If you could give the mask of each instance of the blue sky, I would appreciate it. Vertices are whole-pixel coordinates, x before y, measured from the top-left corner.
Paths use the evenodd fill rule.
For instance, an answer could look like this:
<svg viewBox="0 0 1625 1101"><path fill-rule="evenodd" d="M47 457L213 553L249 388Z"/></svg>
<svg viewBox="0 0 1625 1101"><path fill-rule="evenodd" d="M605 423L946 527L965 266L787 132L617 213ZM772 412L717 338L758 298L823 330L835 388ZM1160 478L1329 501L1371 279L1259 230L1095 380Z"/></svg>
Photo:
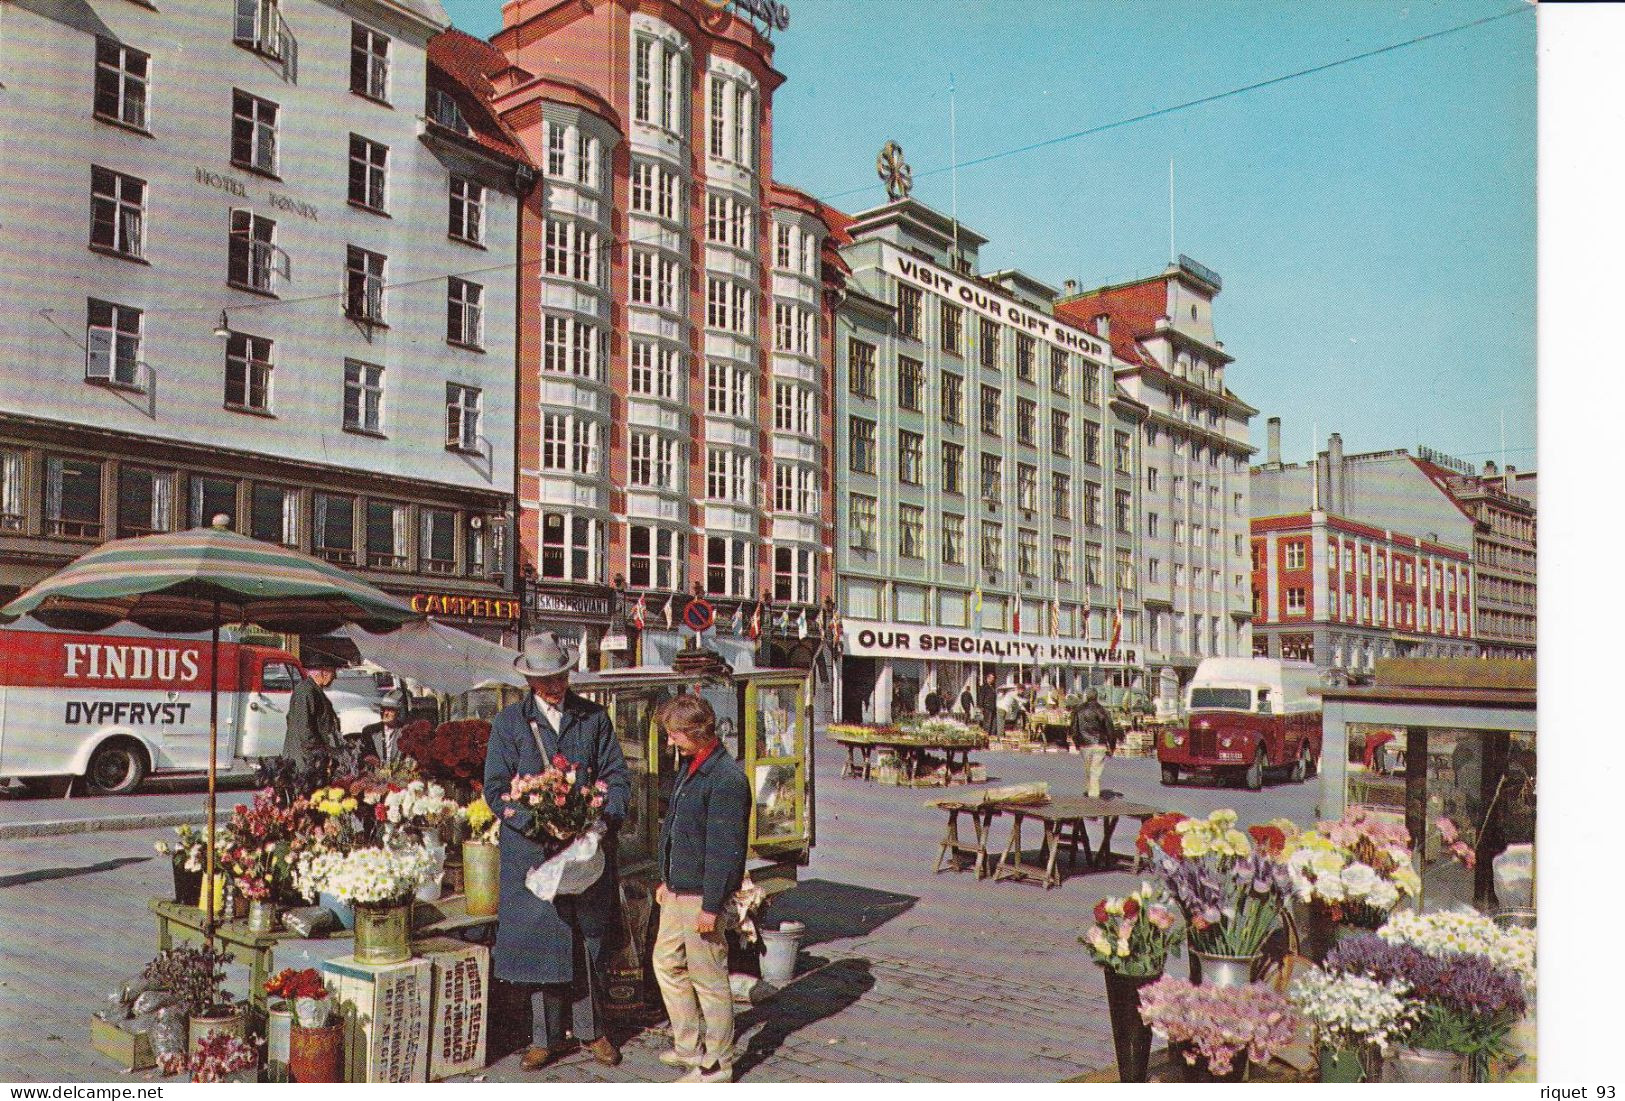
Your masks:
<svg viewBox="0 0 1625 1101"><path fill-rule="evenodd" d="M1225 279L1215 314L1219 335L1236 359L1227 381L1259 410L1253 441L1262 447L1266 416L1283 416L1286 459L1307 457L1313 432L1340 431L1351 452L1425 443L1474 463L1500 458L1502 414L1509 462L1535 466L1535 18L1523 14L1202 106L959 170L958 216L991 239L981 254L984 271L1014 265L1055 284L1071 277L1086 287L1155 272L1169 259L1168 161L1176 162L1175 246ZM964 162L1316 66L1522 7L1519 3L1246 2L972 2L968 0L790 0L791 26L776 36L775 66L789 78L775 96L774 176L855 212L885 200L872 163L885 140L898 140L915 172L915 197L947 212L950 201L950 122L948 77L956 83L958 160ZM445 0L454 21L469 33L489 34L501 24L497 0Z"/></svg>

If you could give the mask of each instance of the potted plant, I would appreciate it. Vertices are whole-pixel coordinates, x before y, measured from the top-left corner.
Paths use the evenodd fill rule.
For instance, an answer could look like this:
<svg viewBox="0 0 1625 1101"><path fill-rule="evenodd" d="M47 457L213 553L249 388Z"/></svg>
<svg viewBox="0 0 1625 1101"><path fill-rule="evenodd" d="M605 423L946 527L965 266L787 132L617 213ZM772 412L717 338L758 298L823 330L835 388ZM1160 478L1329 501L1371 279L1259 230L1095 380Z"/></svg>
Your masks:
<svg viewBox="0 0 1625 1101"><path fill-rule="evenodd" d="M1141 1014L1147 1024L1164 1032L1175 1049L1175 1061L1187 1081L1244 1081L1249 1060L1264 1063L1292 1040L1297 1024L1289 1004L1283 996L1262 983L1231 986L1200 986L1172 977L1164 977L1140 992Z"/></svg>
<svg viewBox="0 0 1625 1101"><path fill-rule="evenodd" d="M255 1082L258 1059L254 1046L239 1036L214 1031L203 1038L190 1056L189 1065L193 1083Z"/></svg>
<svg viewBox="0 0 1625 1101"><path fill-rule="evenodd" d="M500 880L500 852L498 846L500 822L482 795L460 811L460 816L466 823L471 835L462 844L463 873L466 911L471 916L488 916L496 914L498 909Z"/></svg>
<svg viewBox="0 0 1625 1101"><path fill-rule="evenodd" d="M1449 951L1431 953L1409 943L1391 942L1380 935L1368 934L1345 940L1327 956L1326 970L1367 976L1380 982L1399 981L1408 987L1408 996L1417 1003L1417 1014L1385 1068L1385 1080L1407 1082L1457 1082L1483 1080L1489 1059L1501 1053L1511 1030L1526 1008L1523 986L1518 974L1481 954Z"/></svg>
<svg viewBox="0 0 1625 1101"><path fill-rule="evenodd" d="M1139 1017L1141 989L1161 978L1169 952L1177 952L1182 929L1172 903L1152 884L1143 884L1139 890L1125 897L1110 897L1097 902L1093 912L1094 923L1080 939L1103 970L1120 1082L1145 1082L1151 1043L1150 1027Z"/></svg>
<svg viewBox="0 0 1625 1101"><path fill-rule="evenodd" d="M459 809L455 800L448 798L441 784L417 778L384 796L380 804L384 811L383 843L390 846L421 845L428 853L433 864L416 891L416 897L423 901L434 901L439 898L445 865L446 849L441 829L454 820Z"/></svg>
<svg viewBox="0 0 1625 1101"><path fill-rule="evenodd" d="M249 931L266 936L275 930L277 917L273 894L277 885L290 878L289 861L295 838L301 826L297 804L285 806L278 802L274 789L268 788L255 793L251 806L238 804L222 830L221 863L229 872L238 897L246 900Z"/></svg>
<svg viewBox="0 0 1625 1101"><path fill-rule="evenodd" d="M226 952L183 945L161 951L144 969L143 976L151 988L169 991L187 1012L189 1027L189 1050L195 1050L202 1039L210 1032L224 1032L239 1036L243 1035L243 1021L240 1008L226 1000L224 993L224 965L229 957Z"/></svg>
<svg viewBox="0 0 1625 1101"><path fill-rule="evenodd" d="M451 793L465 797L478 791L483 773L486 750L490 735L490 722L484 719L449 720L434 727L422 720L411 723L403 730L400 742L400 752L413 759L424 779L438 783Z"/></svg>
<svg viewBox="0 0 1625 1101"><path fill-rule="evenodd" d="M183 824L174 828L175 841L159 840L154 846L157 854L170 857L175 902L185 905L197 906L201 898L201 891L206 855L206 843L201 831L189 824Z"/></svg>
<svg viewBox="0 0 1625 1101"><path fill-rule="evenodd" d="M326 1024L329 1011L329 993L320 972L313 968L300 969L286 968L264 984L267 994L274 998L284 999L291 1007L294 1017L301 1026L309 1028L320 1027Z"/></svg>
<svg viewBox="0 0 1625 1101"><path fill-rule="evenodd" d="M1400 979L1378 980L1366 975L1311 968L1293 981L1288 997L1301 1018L1311 1024L1320 1060L1322 1082L1354 1082L1377 1079L1381 1059L1387 1055L1417 1016L1419 1005L1408 997L1411 988Z"/></svg>
<svg viewBox="0 0 1625 1101"><path fill-rule="evenodd" d="M1201 820L1170 812L1152 817L1143 826L1136 845L1147 856L1186 920L1190 950L1192 981L1243 986L1248 983L1261 950L1287 904L1291 888L1290 874L1280 858L1296 827L1282 821L1238 830L1234 810L1218 810Z"/></svg>
<svg viewBox="0 0 1625 1101"><path fill-rule="evenodd" d="M333 851L302 855L295 881L305 898L314 900L324 892L355 909L355 956L359 962L377 964L400 962L410 958L408 936L413 895L434 864L431 856L420 844L395 847L364 847L345 852Z"/></svg>
<svg viewBox="0 0 1625 1101"><path fill-rule="evenodd" d="M1418 896L1421 880L1412 866L1409 834L1404 825L1363 809L1353 809L1337 822L1321 822L1316 828L1297 835L1288 842L1285 854L1295 896L1309 907L1309 953L1318 963L1338 939L1350 931L1373 931L1381 927L1402 900Z"/></svg>

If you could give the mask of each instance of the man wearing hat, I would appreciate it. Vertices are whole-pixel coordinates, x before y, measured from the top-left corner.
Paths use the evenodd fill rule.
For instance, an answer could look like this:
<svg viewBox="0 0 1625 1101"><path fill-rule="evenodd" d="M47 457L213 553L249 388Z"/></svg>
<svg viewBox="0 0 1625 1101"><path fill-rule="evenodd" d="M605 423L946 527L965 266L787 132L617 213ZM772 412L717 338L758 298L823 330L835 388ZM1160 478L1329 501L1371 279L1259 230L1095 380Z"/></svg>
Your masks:
<svg viewBox="0 0 1625 1101"><path fill-rule="evenodd" d="M319 764L330 762L342 749L340 722L324 690L330 685L341 662L334 656L312 650L301 658L307 674L294 689L289 700L281 767L299 774L312 772Z"/></svg>
<svg viewBox="0 0 1625 1101"><path fill-rule="evenodd" d="M355 755L358 761L372 756L382 765L389 766L401 757L399 746L400 736L406 720L407 707L404 693L397 688L385 695L379 702L380 722L365 725L354 739L357 743Z"/></svg>
<svg viewBox="0 0 1625 1101"><path fill-rule="evenodd" d="M505 981L532 988L532 1043L521 1062L527 1071L548 1066L570 1050L565 1045L566 1015L574 1037L601 1064L615 1066L622 1057L602 1026L603 989L598 963L606 935L618 921L614 837L630 805L630 776L610 718L603 708L569 691L569 673L576 663L575 648L548 630L531 636L513 665L530 687L525 699L504 709L493 721L483 776L485 798L503 823L500 845L501 875L498 927L493 952L494 975ZM605 874L584 892L544 901L526 889L526 873L559 851L528 838L518 826L527 812L504 798L514 776L539 774L559 755L576 769L578 785L605 782Z"/></svg>

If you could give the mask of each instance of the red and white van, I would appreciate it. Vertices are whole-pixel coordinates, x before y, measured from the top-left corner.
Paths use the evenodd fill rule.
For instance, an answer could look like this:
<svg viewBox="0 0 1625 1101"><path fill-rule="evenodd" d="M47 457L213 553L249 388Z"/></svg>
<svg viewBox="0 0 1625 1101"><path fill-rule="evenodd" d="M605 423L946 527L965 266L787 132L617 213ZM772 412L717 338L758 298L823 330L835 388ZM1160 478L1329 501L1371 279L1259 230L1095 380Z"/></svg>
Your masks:
<svg viewBox="0 0 1625 1101"><path fill-rule="evenodd" d="M210 706L209 637L158 635L127 624L96 634L55 631L25 619L0 631L0 780L16 778L35 788L61 777L83 777L90 792L129 793L149 774L206 771L208 764ZM284 743L288 698L304 672L296 658L279 649L221 639L216 769L223 772L250 768L257 759L279 755Z"/></svg>
<svg viewBox="0 0 1625 1101"><path fill-rule="evenodd" d="M1267 770L1290 769L1291 780L1298 783L1317 772L1322 748L1322 712L1319 671L1310 663L1260 657L1203 659L1193 677L1186 694L1187 728L1167 730L1160 736L1157 749L1164 785L1176 784L1184 771L1239 777L1248 789L1261 789Z"/></svg>

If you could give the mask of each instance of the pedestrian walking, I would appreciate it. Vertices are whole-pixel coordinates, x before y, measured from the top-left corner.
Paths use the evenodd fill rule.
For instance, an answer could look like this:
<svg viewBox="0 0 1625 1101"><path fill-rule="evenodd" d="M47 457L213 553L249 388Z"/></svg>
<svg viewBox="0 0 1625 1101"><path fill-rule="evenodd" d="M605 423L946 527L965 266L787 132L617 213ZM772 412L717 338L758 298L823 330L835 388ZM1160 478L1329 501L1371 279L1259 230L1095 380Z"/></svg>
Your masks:
<svg viewBox="0 0 1625 1101"><path fill-rule="evenodd" d="M1001 735L996 679L994 673L987 673L977 691L977 705L981 712L982 721L989 738Z"/></svg>
<svg viewBox="0 0 1625 1101"><path fill-rule="evenodd" d="M494 718L483 774L485 797L501 820L499 920L493 951L494 976L531 989L532 1043L520 1061L524 1070L539 1070L567 1054L566 1027L601 1065L618 1065L622 1056L604 1030L601 961L606 935L619 927L614 837L630 803L630 774L609 716L601 706L569 691L569 674L576 664L575 649L550 631L532 635L514 664L531 691ZM529 838L519 827L528 811L505 800L514 776L540 774L559 756L575 769L577 784L605 783L605 873L582 893L543 900L526 888L526 874L562 849L565 841L549 847Z"/></svg>
<svg viewBox="0 0 1625 1101"><path fill-rule="evenodd" d="M330 686L341 663L336 657L319 652L311 652L301 658L307 674L291 692L287 709L286 730L279 772L302 778L330 769L343 750L339 720L325 689ZM324 782L327 777L323 775L314 782Z"/></svg>
<svg viewBox="0 0 1625 1101"><path fill-rule="evenodd" d="M971 719L976 706L976 696L974 680L966 680L958 699L958 708L967 724Z"/></svg>
<svg viewBox="0 0 1625 1101"><path fill-rule="evenodd" d="M719 921L744 876L751 797L745 773L716 737L716 716L709 702L687 693L664 703L656 713L657 724L681 757L677 781L661 831L658 848L661 878L656 894L661 914L652 956L653 967L671 1023L674 1047L659 1056L665 1064L686 1069L679 1081L712 1083L732 1081L734 1018L726 940Z"/></svg>
<svg viewBox="0 0 1625 1101"><path fill-rule="evenodd" d="M1092 798L1099 798L1105 759L1109 753L1115 750L1118 734L1109 714L1099 702L1096 691L1092 688L1085 691L1082 704L1073 719L1073 746L1083 753L1086 778L1086 794Z"/></svg>

